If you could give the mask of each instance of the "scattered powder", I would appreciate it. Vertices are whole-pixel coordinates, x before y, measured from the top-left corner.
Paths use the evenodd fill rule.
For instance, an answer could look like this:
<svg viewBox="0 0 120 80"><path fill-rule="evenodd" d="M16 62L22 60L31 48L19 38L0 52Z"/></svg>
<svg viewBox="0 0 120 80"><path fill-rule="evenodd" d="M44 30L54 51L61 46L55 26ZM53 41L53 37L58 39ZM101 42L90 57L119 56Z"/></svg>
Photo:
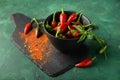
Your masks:
<svg viewBox="0 0 120 80"><path fill-rule="evenodd" d="M24 39L24 47L26 47L29 53L30 54L28 54L30 58L31 58L36 62L37 61L41 61L42 62L41 65L43 65L47 62L47 58L49 57L52 50L51 49L53 48L49 48L52 46L48 46L49 44L49 42L47 36L44 34L43 34L38 38L36 38L34 29L33 29L27 34L22 33L24 32L19 32L21 40L22 39Z"/></svg>

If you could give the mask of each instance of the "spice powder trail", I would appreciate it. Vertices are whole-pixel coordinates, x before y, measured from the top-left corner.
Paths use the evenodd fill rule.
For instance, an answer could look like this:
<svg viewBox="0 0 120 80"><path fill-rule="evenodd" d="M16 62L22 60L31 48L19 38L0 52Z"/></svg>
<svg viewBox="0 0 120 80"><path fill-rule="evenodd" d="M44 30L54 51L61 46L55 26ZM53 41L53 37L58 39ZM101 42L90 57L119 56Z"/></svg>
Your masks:
<svg viewBox="0 0 120 80"><path fill-rule="evenodd" d="M26 40L24 42L24 46L27 47L28 52L30 53L29 56L36 62L37 61L41 61L39 60L43 61L43 64L41 63L43 65L48 61L44 61L48 59L43 59L49 57L50 53L51 53L50 50L45 50L47 49L48 39L45 34L42 35L38 38L36 38L35 33L33 28L28 34L25 34L21 32L19 32L20 38ZM43 56L42 52L43 53L46 52Z"/></svg>

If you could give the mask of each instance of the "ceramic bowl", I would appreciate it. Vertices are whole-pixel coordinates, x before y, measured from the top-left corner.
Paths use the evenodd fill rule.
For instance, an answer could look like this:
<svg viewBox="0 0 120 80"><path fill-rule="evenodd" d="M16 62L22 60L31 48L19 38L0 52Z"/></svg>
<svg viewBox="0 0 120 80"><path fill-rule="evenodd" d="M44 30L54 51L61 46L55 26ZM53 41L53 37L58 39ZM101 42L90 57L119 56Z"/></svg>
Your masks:
<svg viewBox="0 0 120 80"><path fill-rule="evenodd" d="M50 31L49 33L49 29L48 31L46 27L45 27L47 23L47 21L49 25L52 21L53 15L53 13L50 15L45 19L44 28L45 33L52 44L56 49L66 54L73 53L79 51L81 44L83 44L84 40L82 42L78 43L77 44L77 40L80 38L70 38L70 39L56 38ZM88 18L83 15L81 17L81 22L85 24L90 24L90 22ZM55 19L58 23L59 21L59 16L61 13L61 11L57 12L56 11ZM65 11L65 12L67 15L68 16L73 13L76 13L73 11Z"/></svg>

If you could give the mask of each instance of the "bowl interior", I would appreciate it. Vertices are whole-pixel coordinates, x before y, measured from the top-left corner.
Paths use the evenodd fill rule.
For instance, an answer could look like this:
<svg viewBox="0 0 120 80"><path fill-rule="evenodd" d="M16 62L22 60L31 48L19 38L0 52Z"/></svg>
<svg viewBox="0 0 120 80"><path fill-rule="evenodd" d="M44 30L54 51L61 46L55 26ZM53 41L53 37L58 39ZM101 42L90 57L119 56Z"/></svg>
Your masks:
<svg viewBox="0 0 120 80"><path fill-rule="evenodd" d="M55 37L55 34L54 33L50 31L45 27L48 21L49 26L52 21L54 12L53 14L52 12L52 14L47 17L44 24L45 29L44 27L46 33L52 37ZM82 14L80 21L82 24L90 24L90 22L88 18L83 15ZM58 22L59 22L59 17L61 13L61 11L57 12L56 11L55 17L55 21ZM77 12L74 11L64 11L67 15L68 18L70 15L70 14L75 13ZM69 38L70 41L71 40L76 39L74 38ZM69 39L58 38L59 39L68 40Z"/></svg>

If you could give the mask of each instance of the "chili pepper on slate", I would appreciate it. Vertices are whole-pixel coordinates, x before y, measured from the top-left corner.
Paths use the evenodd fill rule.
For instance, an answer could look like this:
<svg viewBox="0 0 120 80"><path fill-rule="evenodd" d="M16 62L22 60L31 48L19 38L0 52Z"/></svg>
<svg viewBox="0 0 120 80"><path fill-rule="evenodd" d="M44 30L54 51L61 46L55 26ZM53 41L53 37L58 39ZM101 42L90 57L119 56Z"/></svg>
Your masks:
<svg viewBox="0 0 120 80"><path fill-rule="evenodd" d="M60 22L61 24L65 23L67 19L67 15L64 13L64 9L62 7L62 11L59 18L60 18Z"/></svg>
<svg viewBox="0 0 120 80"><path fill-rule="evenodd" d="M94 60L96 59L96 56L95 56L91 59L92 58L87 58L82 61L79 63L75 64L75 66L80 68L81 67L88 67L92 65Z"/></svg>
<svg viewBox="0 0 120 80"><path fill-rule="evenodd" d="M24 30L24 34L27 34L29 31L31 27L31 23L27 23L25 26Z"/></svg>
<svg viewBox="0 0 120 80"><path fill-rule="evenodd" d="M51 27L55 28L57 26L57 22L55 20L55 15L56 13L53 14L53 19L51 25Z"/></svg>
<svg viewBox="0 0 120 80"><path fill-rule="evenodd" d="M77 15L74 13L72 13L69 17L67 21L68 22L70 23L71 22L76 20L77 19Z"/></svg>
<svg viewBox="0 0 120 80"><path fill-rule="evenodd" d="M30 30L32 28L32 24L34 20L33 18L31 21L31 22L26 24L24 30L24 34L27 34Z"/></svg>
<svg viewBox="0 0 120 80"><path fill-rule="evenodd" d="M39 26L37 26L35 30L35 34L37 38L39 38L41 34L41 31Z"/></svg>
<svg viewBox="0 0 120 80"><path fill-rule="evenodd" d="M35 34L38 39L42 33L40 27L41 24L42 26L43 22L39 23L38 22L35 18L32 19L35 21L36 25Z"/></svg>
<svg viewBox="0 0 120 80"><path fill-rule="evenodd" d="M41 28L40 29L41 24L37 24L37 26L35 32L36 37L39 38L42 33Z"/></svg>

